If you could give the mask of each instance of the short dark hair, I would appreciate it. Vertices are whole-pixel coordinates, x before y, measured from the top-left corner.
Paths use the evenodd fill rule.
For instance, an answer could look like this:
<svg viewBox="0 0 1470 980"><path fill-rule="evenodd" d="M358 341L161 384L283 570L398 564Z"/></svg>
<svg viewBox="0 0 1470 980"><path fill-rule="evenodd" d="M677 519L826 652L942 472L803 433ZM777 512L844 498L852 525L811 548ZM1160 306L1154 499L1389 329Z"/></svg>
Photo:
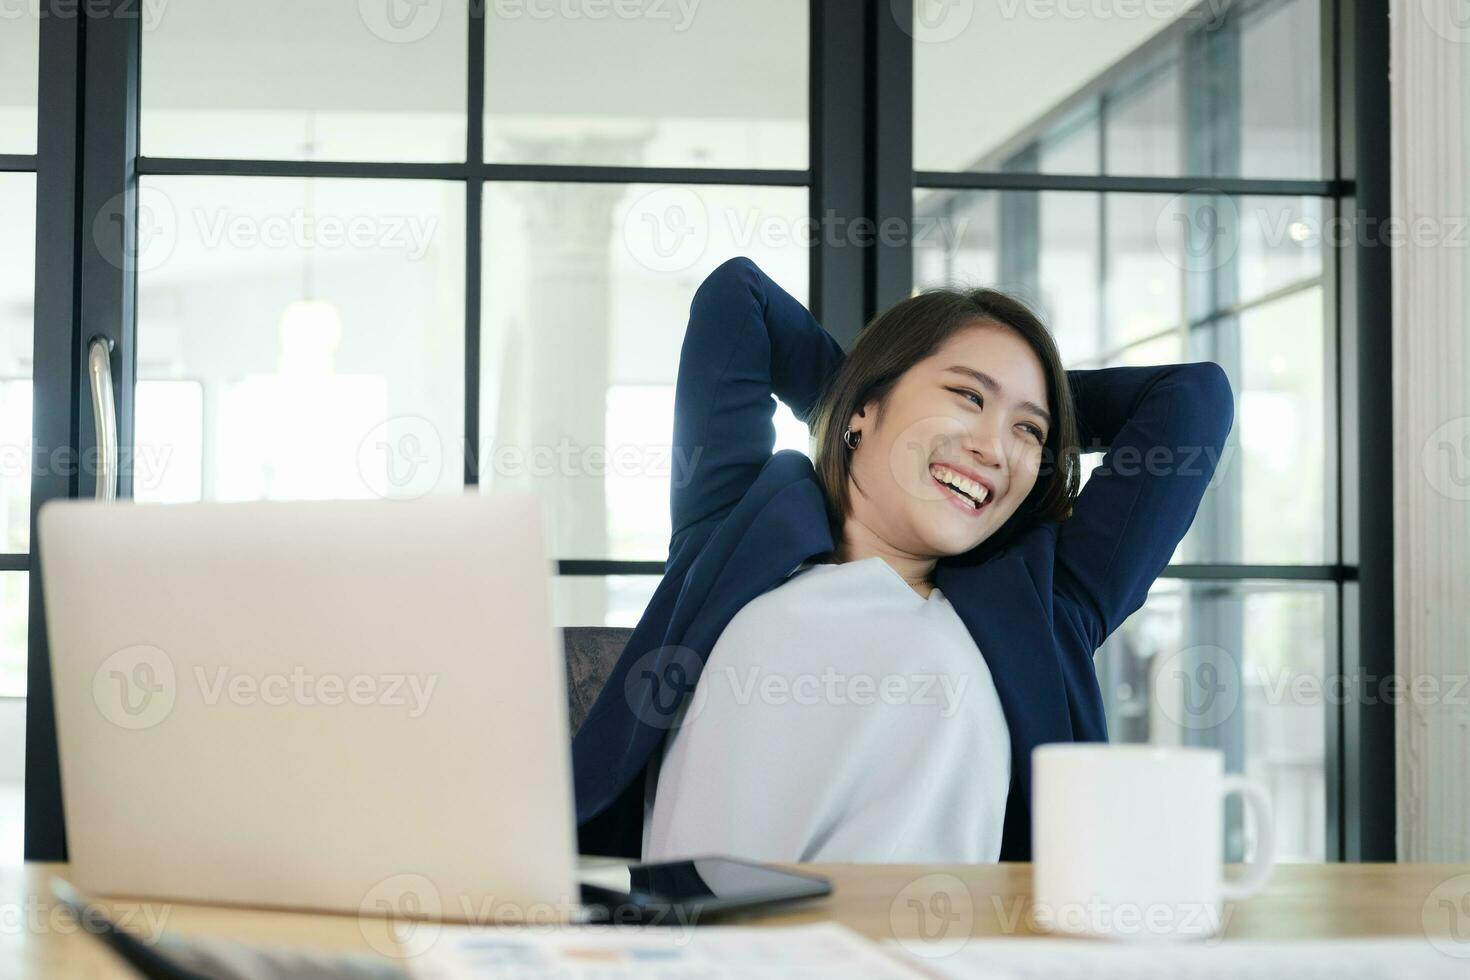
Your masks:
<svg viewBox="0 0 1470 980"><path fill-rule="evenodd" d="M827 384L813 414L811 425L816 473L823 488L834 535L839 535L850 507L849 490L851 456L841 439L853 414L873 400L882 406L901 376L919 362L935 353L952 335L972 326L996 325L1014 331L1036 352L1046 378L1047 396L1053 421L1045 440L1038 481L1014 515L983 544L998 548L1020 530L1046 519L1062 521L1070 517L1080 481L1076 416L1070 388L1055 342L1040 318L1023 302L1003 292L988 288L966 289L935 288L909 298L874 317L860 332L854 346Z"/></svg>

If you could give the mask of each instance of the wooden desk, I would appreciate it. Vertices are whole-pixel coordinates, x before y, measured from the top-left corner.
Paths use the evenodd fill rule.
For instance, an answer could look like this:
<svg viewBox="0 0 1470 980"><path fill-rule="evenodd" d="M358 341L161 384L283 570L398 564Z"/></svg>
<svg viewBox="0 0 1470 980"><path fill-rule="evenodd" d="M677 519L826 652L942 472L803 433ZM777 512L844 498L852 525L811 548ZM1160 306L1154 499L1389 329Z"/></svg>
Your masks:
<svg viewBox="0 0 1470 980"><path fill-rule="evenodd" d="M1423 937L1425 908L1430 899L1449 897L1470 909L1470 865L1282 865L1263 894L1227 909L1225 938ZM1031 880L1029 865L958 866L814 865L801 867L832 878L835 892L828 900L782 913L746 916L733 922L779 925L835 920L875 940L919 937L920 922L908 899L929 900L942 892L951 918L947 938L1035 934L1027 912ZM65 874L65 865L0 866L0 975L27 978L121 978L133 975L107 948L77 927L52 899L47 879L54 873ZM119 916L129 916L134 928L146 932L151 924L179 934L213 935L251 941L367 953L373 950L362 924L352 915L318 915L115 900L100 903Z"/></svg>

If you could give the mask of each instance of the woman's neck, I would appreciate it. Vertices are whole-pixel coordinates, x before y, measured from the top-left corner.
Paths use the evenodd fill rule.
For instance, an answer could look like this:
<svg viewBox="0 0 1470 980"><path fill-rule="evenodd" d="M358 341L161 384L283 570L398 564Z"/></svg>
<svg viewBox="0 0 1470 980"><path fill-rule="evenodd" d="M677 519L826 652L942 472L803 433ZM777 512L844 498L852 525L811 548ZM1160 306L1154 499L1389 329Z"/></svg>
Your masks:
<svg viewBox="0 0 1470 980"><path fill-rule="evenodd" d="M841 538L833 553L835 560L840 563L861 560L871 557L880 557L896 570L921 597L927 598L934 586L933 576L937 561L934 557L917 556L891 547L854 517L849 516L843 528Z"/></svg>

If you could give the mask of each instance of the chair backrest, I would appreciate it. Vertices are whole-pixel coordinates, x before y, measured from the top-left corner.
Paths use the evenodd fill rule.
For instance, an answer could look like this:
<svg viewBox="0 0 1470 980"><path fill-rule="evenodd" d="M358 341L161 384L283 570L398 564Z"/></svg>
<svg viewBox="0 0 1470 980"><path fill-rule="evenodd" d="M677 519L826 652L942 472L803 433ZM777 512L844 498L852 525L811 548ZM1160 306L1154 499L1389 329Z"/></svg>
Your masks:
<svg viewBox="0 0 1470 980"><path fill-rule="evenodd" d="M575 734L603 687L633 632L633 628L619 627L563 627L563 634L569 702L569 718L571 734Z"/></svg>

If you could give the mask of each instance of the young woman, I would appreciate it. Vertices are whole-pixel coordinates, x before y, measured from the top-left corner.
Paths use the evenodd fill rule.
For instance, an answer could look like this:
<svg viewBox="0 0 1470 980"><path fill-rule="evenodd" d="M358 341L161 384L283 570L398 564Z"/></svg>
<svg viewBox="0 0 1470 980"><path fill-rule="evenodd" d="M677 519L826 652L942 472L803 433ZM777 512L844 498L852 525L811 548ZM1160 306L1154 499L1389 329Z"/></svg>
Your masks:
<svg viewBox="0 0 1470 980"><path fill-rule="evenodd" d="M795 300L745 258L718 267L696 291L682 349L676 391L671 540L665 575L573 744L581 851L657 860L716 853L779 861L977 862L1030 859L1031 749L1047 742L1106 740L1106 726L1092 656L1104 639L1141 604L1193 519L1233 420L1233 395L1221 368L1211 362L1066 371L1047 329L1021 304L994 290L933 291L905 300L868 323L847 355ZM774 450L773 393L811 426L813 455ZM1108 452L1079 495L1077 453Z"/></svg>

